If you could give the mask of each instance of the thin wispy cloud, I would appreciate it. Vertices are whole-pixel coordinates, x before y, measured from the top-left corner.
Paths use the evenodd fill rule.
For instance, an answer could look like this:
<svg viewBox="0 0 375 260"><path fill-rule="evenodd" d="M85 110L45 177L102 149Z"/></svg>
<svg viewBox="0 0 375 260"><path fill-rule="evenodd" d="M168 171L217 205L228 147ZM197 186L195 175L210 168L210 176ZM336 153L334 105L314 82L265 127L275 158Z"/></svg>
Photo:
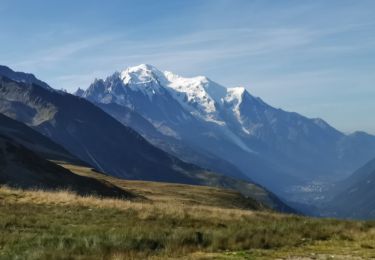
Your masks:
<svg viewBox="0 0 375 260"><path fill-rule="evenodd" d="M12 65L24 70L41 69L62 66L64 62L95 64L99 67L119 69L146 61L172 70L178 64L185 64L177 66L181 71L190 67L232 58L259 55L294 48L311 42L312 35L302 30L296 29L277 29L262 31L254 29L240 29L230 30L226 29L191 33L193 34L153 42L131 41L114 36L106 36L89 39L85 39L56 46L33 53ZM77 77L77 83L72 87L83 83L83 78L87 79L86 86L92 80L78 74L71 74L70 76L54 78L62 88L72 89L70 84L74 82L74 75ZM102 69L107 73L109 69ZM91 72L85 75L94 75ZM79 61L75 60L78 55ZM115 54L111 50L116 50ZM99 72L96 74L104 74Z"/></svg>
<svg viewBox="0 0 375 260"><path fill-rule="evenodd" d="M106 36L90 39L84 39L37 52L13 65L26 69L38 67L45 67L58 66L69 59L73 62L76 56L80 56L80 63L97 64L106 68L110 66L117 69L143 62L155 63L164 67L179 67L187 69L196 65L206 66L213 62L223 61L240 57L249 57L260 55L271 55L278 52L295 51L302 47L305 56L307 52L324 52L328 53L355 51L358 47L333 45L315 47L310 45L322 37L327 37L328 33L334 34L340 32L342 28L335 30L311 30L300 28L281 28L266 29L242 28L194 32L180 37L158 40L151 42L133 41L113 36ZM369 48L371 44L364 42L363 45ZM66 89L72 86L65 85ZM183 66L177 65L185 62ZM96 55L91 54L96 51Z"/></svg>
<svg viewBox="0 0 375 260"><path fill-rule="evenodd" d="M40 67L48 67L59 63L68 59L73 59L76 55L89 49L94 48L101 46L107 42L111 41L115 38L111 37L97 37L90 39L84 39L77 41L59 45L33 53L24 60L22 60L14 64L15 66L27 68Z"/></svg>

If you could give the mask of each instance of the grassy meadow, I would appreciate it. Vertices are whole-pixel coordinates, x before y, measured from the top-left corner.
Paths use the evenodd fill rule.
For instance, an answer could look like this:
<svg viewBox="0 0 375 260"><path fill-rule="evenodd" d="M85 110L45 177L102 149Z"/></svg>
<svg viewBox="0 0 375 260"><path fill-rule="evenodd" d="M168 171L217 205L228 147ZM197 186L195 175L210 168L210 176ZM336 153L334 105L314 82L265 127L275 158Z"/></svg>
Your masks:
<svg viewBox="0 0 375 260"><path fill-rule="evenodd" d="M103 199L96 197L80 197L68 191L26 191L4 187L0 187L0 259L366 259L375 258L375 222L362 222L309 218L300 216L277 214L239 196L236 192L205 187L133 181L121 181L108 177L104 178L140 196L132 200ZM74 170L82 174L90 174L90 169L78 168Z"/></svg>

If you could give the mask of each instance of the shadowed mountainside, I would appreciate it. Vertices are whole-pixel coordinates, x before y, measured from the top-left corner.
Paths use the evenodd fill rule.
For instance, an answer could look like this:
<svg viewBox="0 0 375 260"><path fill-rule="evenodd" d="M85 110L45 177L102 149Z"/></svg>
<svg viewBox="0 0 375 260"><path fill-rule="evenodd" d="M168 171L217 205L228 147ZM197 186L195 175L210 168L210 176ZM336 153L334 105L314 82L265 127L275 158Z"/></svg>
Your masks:
<svg viewBox="0 0 375 260"><path fill-rule="evenodd" d="M28 189L61 190L70 190L82 195L95 195L107 197L128 198L134 197L131 193L117 187L105 181L99 181L89 177L79 176L52 162L46 160L30 150L14 141L13 139L0 135L0 184L21 188Z"/></svg>
<svg viewBox="0 0 375 260"><path fill-rule="evenodd" d="M324 215L333 216L344 218L363 219L375 219L375 191L374 187L375 181L375 159L369 162L355 172L345 180L336 184L333 193L333 197L324 208Z"/></svg>

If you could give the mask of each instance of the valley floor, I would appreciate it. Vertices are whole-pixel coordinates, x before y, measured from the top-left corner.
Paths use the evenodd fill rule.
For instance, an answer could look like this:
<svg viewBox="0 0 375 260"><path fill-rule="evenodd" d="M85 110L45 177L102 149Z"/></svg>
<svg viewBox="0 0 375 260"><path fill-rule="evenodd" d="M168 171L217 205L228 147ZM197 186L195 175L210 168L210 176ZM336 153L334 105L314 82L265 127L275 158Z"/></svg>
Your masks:
<svg viewBox="0 0 375 260"><path fill-rule="evenodd" d="M329 219L319 219L290 215L277 214L266 210L250 210L254 205L244 202L237 204L232 203L236 198L236 193L212 188L181 185L126 181L121 186L140 196L132 201L115 199L103 199L96 197L81 197L67 191L48 192L44 191L26 191L4 187L0 187L0 259L182 259L368 259L375 258L375 222L346 221Z"/></svg>

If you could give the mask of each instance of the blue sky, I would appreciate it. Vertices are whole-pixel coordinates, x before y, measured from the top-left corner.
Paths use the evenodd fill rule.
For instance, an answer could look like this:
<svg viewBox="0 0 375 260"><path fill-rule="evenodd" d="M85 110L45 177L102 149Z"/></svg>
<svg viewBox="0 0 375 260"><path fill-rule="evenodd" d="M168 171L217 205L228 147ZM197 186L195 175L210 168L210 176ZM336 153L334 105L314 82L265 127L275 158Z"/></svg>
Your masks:
<svg viewBox="0 0 375 260"><path fill-rule="evenodd" d="M310 117L321 117L340 130L347 132L362 130L375 134L375 1L371 0L313 0L278 1L226 0L146 0L78 1L36 0L32 1L0 0L0 63L20 71L32 72L55 88L64 88L71 91L79 87L86 88L93 79L104 77L118 70L142 63L152 64L162 70L169 70L184 76L205 75L225 86L244 86L254 95L259 96L271 105L291 111L295 111Z"/></svg>

